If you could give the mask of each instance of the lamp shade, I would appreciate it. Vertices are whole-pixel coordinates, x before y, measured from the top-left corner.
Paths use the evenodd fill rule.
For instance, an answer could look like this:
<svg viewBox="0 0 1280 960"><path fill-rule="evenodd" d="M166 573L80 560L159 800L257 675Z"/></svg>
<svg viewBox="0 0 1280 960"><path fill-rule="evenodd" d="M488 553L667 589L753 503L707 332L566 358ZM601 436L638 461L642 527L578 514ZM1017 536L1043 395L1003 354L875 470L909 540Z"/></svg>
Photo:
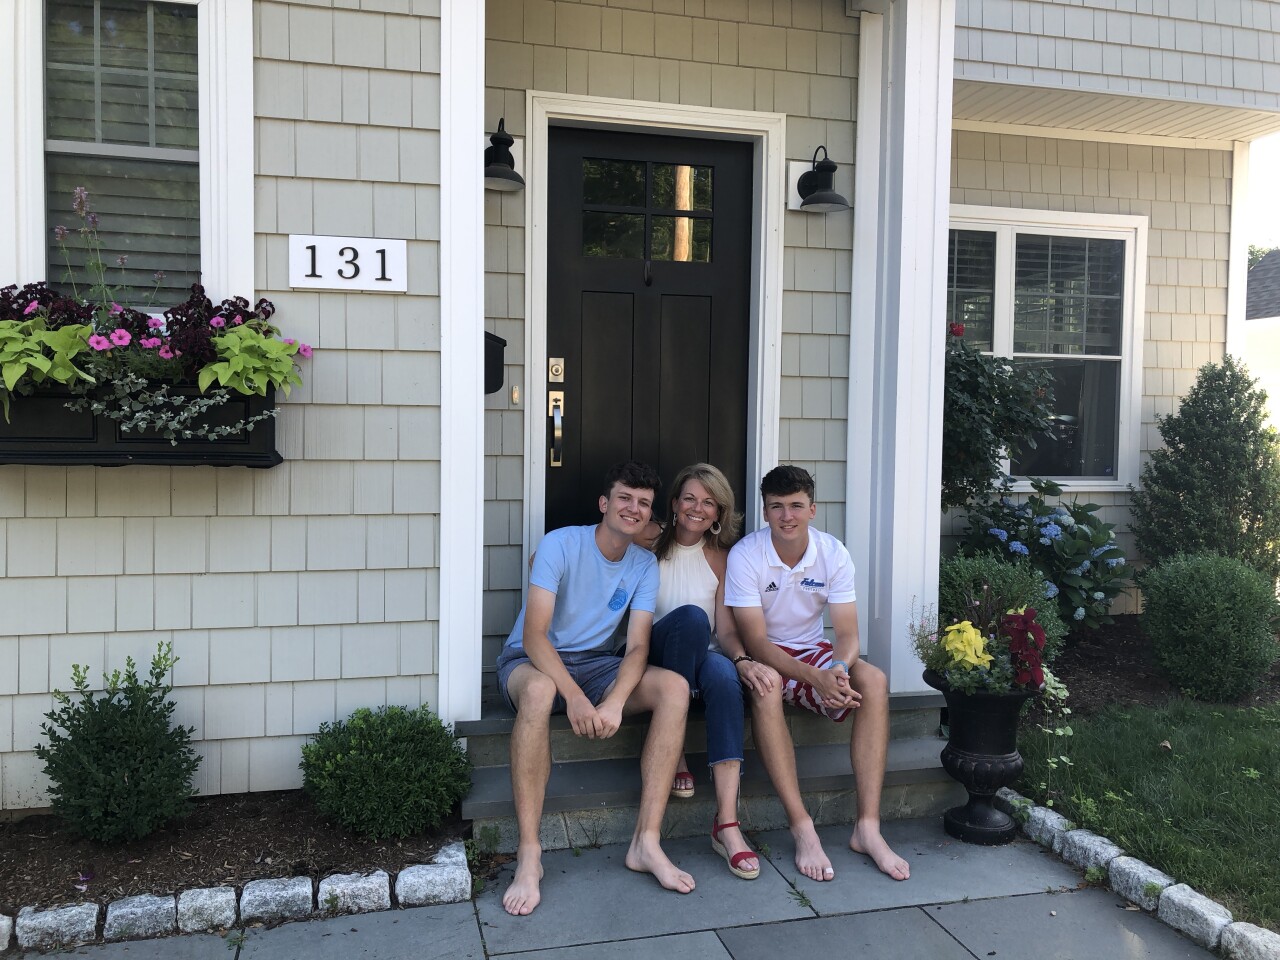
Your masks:
<svg viewBox="0 0 1280 960"><path fill-rule="evenodd" d="M839 165L829 159L825 146L819 146L814 155L812 169L802 174L797 181L797 191L802 199L800 209L807 212L824 213L850 209L850 205L847 199L833 189L833 177ZM818 152L822 152L822 160L818 159Z"/></svg>
<svg viewBox="0 0 1280 960"><path fill-rule="evenodd" d="M485 188L505 192L514 192L524 188L525 183L522 177L514 169L515 162L510 149L515 140L505 131L505 118L499 119L498 130L490 138L491 146L485 149L484 157L485 167L484 172Z"/></svg>

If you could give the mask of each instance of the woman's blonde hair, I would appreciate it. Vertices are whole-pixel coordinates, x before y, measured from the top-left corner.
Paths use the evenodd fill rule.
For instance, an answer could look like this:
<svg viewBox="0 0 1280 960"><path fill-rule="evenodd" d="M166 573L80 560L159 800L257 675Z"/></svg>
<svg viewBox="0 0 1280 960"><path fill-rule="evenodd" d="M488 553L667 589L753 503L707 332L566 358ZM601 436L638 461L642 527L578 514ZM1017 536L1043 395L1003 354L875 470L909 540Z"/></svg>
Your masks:
<svg viewBox="0 0 1280 960"><path fill-rule="evenodd" d="M708 531L703 538L721 550L728 550L739 538L743 519L740 513L735 512L735 497L729 481L719 469L707 463L696 463L681 470L672 483L667 503L672 506L679 497L686 482L690 480L697 480L717 503L719 531L715 533ZM658 560L665 559L675 541L675 518L673 505L672 515L655 542L653 549Z"/></svg>

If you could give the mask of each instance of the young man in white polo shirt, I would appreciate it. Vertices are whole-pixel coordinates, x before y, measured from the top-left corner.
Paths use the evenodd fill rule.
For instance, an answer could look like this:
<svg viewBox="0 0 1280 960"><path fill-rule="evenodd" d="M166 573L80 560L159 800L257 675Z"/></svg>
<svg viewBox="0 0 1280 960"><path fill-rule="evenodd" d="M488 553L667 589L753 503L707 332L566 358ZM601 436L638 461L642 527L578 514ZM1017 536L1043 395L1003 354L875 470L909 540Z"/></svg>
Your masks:
<svg viewBox="0 0 1280 960"><path fill-rule="evenodd" d="M809 526L816 513L814 481L807 471L791 465L771 469L760 484L766 528L746 536L730 550L724 600L732 610L748 656L777 670L783 682L766 691L750 691L754 740L786 812L796 844L795 860L798 871L816 882L834 879L835 871L823 848L799 790L794 745L783 714L784 702L800 706L838 722L855 713L849 752L857 789L857 816L849 848L870 857L882 872L897 880L907 880L910 866L887 845L880 832L880 800L886 761L889 728L887 679L882 671L859 659L859 637L852 559L839 539ZM828 608L835 634L834 645L823 637L823 610Z"/></svg>

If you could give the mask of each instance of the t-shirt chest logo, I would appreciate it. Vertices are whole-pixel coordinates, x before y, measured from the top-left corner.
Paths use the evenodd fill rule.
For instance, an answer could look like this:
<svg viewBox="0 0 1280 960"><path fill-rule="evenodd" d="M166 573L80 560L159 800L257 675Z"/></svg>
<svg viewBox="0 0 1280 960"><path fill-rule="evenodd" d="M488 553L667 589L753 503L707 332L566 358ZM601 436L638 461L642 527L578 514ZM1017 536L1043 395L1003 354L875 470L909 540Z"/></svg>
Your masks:
<svg viewBox="0 0 1280 960"><path fill-rule="evenodd" d="M815 592L823 589L827 586L824 581L806 577L801 580L799 585L801 589L806 592Z"/></svg>
<svg viewBox="0 0 1280 960"><path fill-rule="evenodd" d="M779 589L776 582L771 581L768 585L763 592L768 593L778 592Z"/></svg>
<svg viewBox="0 0 1280 960"><path fill-rule="evenodd" d="M621 610L626 606L627 600L627 594L623 586L619 586L614 592L608 604L609 609L616 612Z"/></svg>

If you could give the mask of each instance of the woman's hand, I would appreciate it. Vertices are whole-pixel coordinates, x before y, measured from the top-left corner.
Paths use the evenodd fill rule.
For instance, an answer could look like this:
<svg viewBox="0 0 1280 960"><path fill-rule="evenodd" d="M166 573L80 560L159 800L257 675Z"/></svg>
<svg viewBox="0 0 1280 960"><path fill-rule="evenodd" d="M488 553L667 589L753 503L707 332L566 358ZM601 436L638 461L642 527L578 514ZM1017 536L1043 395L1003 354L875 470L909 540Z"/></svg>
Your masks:
<svg viewBox="0 0 1280 960"><path fill-rule="evenodd" d="M771 691L775 685L781 683L781 677L779 673L768 665L751 660L739 660L736 666L740 680L752 691L762 695Z"/></svg>

